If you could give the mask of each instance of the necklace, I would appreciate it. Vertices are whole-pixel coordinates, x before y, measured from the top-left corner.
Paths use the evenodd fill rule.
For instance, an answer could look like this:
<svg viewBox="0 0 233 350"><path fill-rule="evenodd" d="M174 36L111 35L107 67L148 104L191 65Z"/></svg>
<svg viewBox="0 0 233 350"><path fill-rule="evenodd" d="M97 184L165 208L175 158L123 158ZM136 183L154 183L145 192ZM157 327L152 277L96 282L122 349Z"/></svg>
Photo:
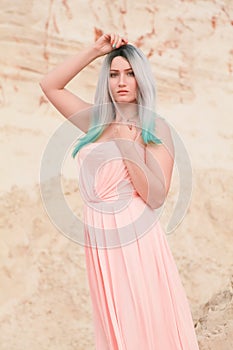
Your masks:
<svg viewBox="0 0 233 350"><path fill-rule="evenodd" d="M137 123L135 120L131 119L127 119L125 123L125 125L127 125L130 131L130 133L133 132L135 132L135 134L134 138L138 138L138 136L142 133L137 131L139 130L136 129ZM117 137L119 133L119 128L121 127L121 123L119 122L113 122L111 126L112 131L111 129L110 136L106 139L113 139ZM133 126L134 124L134 128L133 130Z"/></svg>

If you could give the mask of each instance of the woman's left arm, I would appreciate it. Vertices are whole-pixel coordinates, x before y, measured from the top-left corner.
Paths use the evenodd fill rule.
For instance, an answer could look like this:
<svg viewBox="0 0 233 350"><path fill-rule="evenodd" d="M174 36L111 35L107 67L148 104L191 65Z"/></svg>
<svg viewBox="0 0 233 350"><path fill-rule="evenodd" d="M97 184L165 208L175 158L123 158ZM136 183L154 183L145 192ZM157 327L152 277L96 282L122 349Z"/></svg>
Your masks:
<svg viewBox="0 0 233 350"><path fill-rule="evenodd" d="M133 141L130 137L125 136L131 134L127 126L121 126L121 136L116 141L122 155L133 184L136 190L143 200L153 209L161 207L165 200L170 187L174 161L174 148L170 130L168 126L162 118L156 124L156 135L162 142L162 144L158 144L150 143L145 146L145 161L138 152L137 147L144 147L134 142L124 142L123 139Z"/></svg>

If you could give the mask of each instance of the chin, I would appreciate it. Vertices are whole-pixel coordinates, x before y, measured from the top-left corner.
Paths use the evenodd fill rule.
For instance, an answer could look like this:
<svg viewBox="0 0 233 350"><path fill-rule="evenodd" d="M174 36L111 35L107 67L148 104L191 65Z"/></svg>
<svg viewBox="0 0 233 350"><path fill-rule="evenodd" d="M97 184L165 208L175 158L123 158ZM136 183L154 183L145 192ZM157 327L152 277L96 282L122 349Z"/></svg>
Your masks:
<svg viewBox="0 0 233 350"><path fill-rule="evenodd" d="M114 102L121 103L133 103L131 104L136 103L137 103L137 101L132 99L133 100L125 98L119 98L121 99L118 98L114 100L116 101Z"/></svg>

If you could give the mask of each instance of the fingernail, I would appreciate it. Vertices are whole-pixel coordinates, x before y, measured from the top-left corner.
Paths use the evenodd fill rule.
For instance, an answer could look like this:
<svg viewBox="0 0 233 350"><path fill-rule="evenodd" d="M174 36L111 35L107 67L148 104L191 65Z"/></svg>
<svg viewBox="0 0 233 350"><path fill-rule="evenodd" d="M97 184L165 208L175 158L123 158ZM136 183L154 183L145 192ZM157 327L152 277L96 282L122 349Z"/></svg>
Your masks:
<svg viewBox="0 0 233 350"><path fill-rule="evenodd" d="M115 48L116 46L115 42L112 46L112 48Z"/></svg>

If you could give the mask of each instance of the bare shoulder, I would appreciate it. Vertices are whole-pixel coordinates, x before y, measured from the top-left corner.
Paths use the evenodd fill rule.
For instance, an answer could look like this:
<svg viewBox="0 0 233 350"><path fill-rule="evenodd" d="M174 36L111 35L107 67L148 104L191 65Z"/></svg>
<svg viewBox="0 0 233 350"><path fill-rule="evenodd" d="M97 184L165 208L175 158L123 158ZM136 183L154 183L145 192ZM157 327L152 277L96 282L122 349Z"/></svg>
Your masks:
<svg viewBox="0 0 233 350"><path fill-rule="evenodd" d="M161 142L161 144L150 143L146 145L147 150L150 151L154 152L154 151L158 152L160 148L161 149L167 149L171 155L174 155L174 145L173 143L171 129L168 123L165 119L161 117L157 117L156 119L155 128L154 132L156 136Z"/></svg>
<svg viewBox="0 0 233 350"><path fill-rule="evenodd" d="M161 170L164 178L166 194L168 193L174 164L174 148L171 131L169 125L164 118L157 118L155 125L155 133L156 137L160 139L161 143L160 144L150 143L146 145L146 163L148 167L157 177Z"/></svg>
<svg viewBox="0 0 233 350"><path fill-rule="evenodd" d="M171 132L170 127L168 123L165 119L161 117L157 117L156 119L155 126L155 133L158 138L164 143L166 143L166 140L170 138L171 138Z"/></svg>

